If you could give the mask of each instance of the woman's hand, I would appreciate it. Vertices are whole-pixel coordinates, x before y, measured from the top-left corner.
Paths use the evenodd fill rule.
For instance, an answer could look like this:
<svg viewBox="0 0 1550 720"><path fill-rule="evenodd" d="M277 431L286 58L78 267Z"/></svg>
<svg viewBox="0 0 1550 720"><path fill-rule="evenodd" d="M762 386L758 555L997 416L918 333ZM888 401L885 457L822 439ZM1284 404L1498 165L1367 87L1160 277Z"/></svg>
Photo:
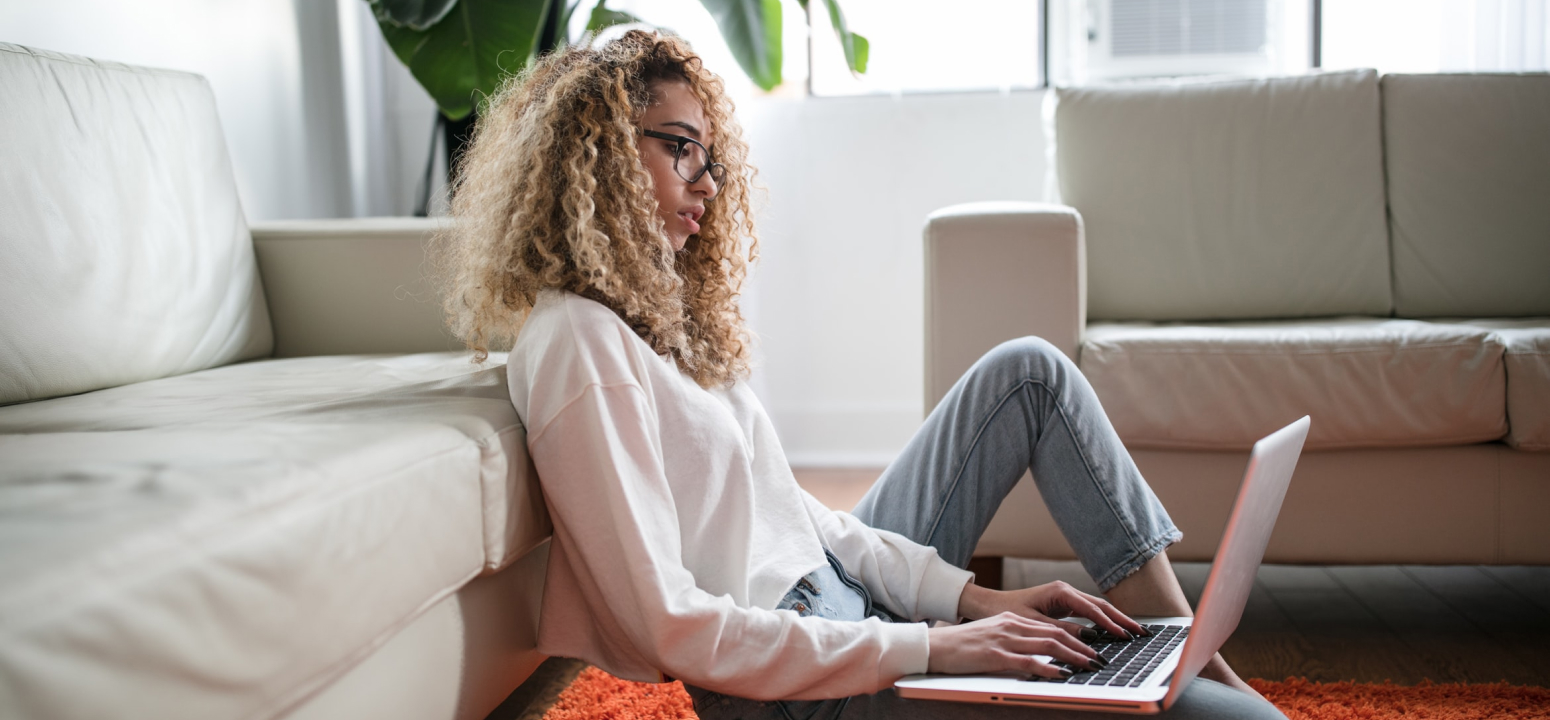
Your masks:
<svg viewBox="0 0 1550 720"><path fill-rule="evenodd" d="M1052 623L1074 636L1090 640L1098 637L1094 631L1074 623L1055 622L1059 619L1075 616L1089 619L1100 629L1118 637L1143 636L1150 634L1145 628L1116 609L1105 599L1078 591L1066 583L1058 581L1036 587L1013 591L992 590L968 583L961 594L958 611L960 616L973 620L1008 612L1034 620Z"/></svg>
<svg viewBox="0 0 1550 720"><path fill-rule="evenodd" d="M929 630L928 672L961 674L1010 672L1052 678L1072 675L1072 671L1040 661L1034 655L1042 655L1080 667L1100 669L1106 664L1092 649L1058 626L1071 624L1028 618L1016 613L1005 612L992 617L958 625L938 627Z"/></svg>
<svg viewBox="0 0 1550 720"><path fill-rule="evenodd" d="M1100 669L1105 663L1082 639L1097 639L1095 630L1059 619L1074 616L1087 618L1109 634L1121 637L1150 634L1145 628L1113 607L1107 600L1078 591L1062 581L1016 591L996 591L968 583L960 597L958 613L973 622L930 629L928 672L956 673L1014 672L1051 678L1068 675L1072 672L1038 660L1033 655L1046 655L1074 666Z"/></svg>

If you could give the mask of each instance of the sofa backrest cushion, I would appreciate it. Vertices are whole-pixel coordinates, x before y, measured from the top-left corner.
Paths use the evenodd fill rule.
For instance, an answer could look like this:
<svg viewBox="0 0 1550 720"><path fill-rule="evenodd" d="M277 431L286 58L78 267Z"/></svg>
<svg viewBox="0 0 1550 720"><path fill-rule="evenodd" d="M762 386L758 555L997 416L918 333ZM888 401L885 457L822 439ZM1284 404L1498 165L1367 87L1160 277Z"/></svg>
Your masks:
<svg viewBox="0 0 1550 720"><path fill-rule="evenodd" d="M1408 317L1550 315L1550 74L1505 75L1473 74L1469 75L1388 75L1382 79L1387 177L1393 247L1396 314Z"/></svg>
<svg viewBox="0 0 1550 720"><path fill-rule="evenodd" d="M1361 70L1283 78L1063 89L1056 91L1054 153L1061 201L1076 208L1084 217L1088 258L1089 314L1092 319L1184 320L1389 314L1391 303L1378 81L1374 71Z"/></svg>
<svg viewBox="0 0 1550 720"><path fill-rule="evenodd" d="M180 374L269 354L272 334L248 232L210 86L201 76L104 62L0 43L0 243L0 404L34 400Z"/></svg>

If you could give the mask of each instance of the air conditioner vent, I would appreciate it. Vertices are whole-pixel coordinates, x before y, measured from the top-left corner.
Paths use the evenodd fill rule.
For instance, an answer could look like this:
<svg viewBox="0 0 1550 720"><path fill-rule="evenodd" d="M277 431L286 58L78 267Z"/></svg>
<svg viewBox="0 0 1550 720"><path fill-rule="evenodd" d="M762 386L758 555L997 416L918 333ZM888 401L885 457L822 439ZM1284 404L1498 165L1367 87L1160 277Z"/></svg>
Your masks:
<svg viewBox="0 0 1550 720"><path fill-rule="evenodd" d="M1266 42L1267 0L1111 0L1111 52L1114 57L1244 54L1261 52Z"/></svg>

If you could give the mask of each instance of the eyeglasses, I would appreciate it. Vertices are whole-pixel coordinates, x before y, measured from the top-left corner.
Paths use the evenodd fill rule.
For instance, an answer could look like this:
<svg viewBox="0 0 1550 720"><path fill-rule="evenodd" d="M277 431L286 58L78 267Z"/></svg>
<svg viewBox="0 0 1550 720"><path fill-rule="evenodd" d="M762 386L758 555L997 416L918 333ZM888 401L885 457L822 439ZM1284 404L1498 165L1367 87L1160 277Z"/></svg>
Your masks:
<svg viewBox="0 0 1550 720"><path fill-rule="evenodd" d="M644 136L675 142L676 146L673 151L675 172L688 183L695 183L708 172L718 188L723 183L726 173L726 167L713 161L713 157L703 144L689 137L650 130L643 130Z"/></svg>

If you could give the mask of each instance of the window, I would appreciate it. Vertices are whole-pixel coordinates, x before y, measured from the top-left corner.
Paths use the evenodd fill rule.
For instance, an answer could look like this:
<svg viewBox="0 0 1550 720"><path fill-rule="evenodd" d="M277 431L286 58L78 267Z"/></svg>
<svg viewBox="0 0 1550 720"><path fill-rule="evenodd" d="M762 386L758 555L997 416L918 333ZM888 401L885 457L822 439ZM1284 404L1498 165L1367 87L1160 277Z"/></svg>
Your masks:
<svg viewBox="0 0 1550 720"><path fill-rule="evenodd" d="M1056 84L1078 84L1135 78L1209 74L1256 75L1296 73L1308 69L1310 62L1309 28L1310 0L1050 0L1051 80Z"/></svg>
<svg viewBox="0 0 1550 720"><path fill-rule="evenodd" d="M1546 41L1550 33L1550 14L1545 0L1324 0L1322 4L1322 30L1321 65L1326 68L1372 67L1384 72L1432 73L1437 72L1542 71L1550 68L1550 48Z"/></svg>
<svg viewBox="0 0 1550 720"><path fill-rule="evenodd" d="M849 28L869 38L870 60L867 74L856 76L848 72L841 47L821 1L810 2L812 94L822 96L892 93L1035 88L1042 85L1041 53L1043 1L1039 0L955 0L951 2L901 2L897 0L842 0Z"/></svg>
<svg viewBox="0 0 1550 720"><path fill-rule="evenodd" d="M811 92L819 96L973 90L1005 90L1150 77L1209 74L1260 75L1304 72L1310 65L1310 0L964 0L945 6L938 2L902 2L898 0L844 0L849 27L869 38L872 57L866 75L854 77L846 68L838 40L820 3L811 3Z"/></svg>
<svg viewBox="0 0 1550 720"><path fill-rule="evenodd" d="M784 85L777 93L825 96L966 91L997 91L1187 75L1295 75L1316 66L1331 69L1374 67L1384 72L1541 71L1550 68L1550 0L954 0L841 0L849 27L870 40L870 61L865 75L850 74L823 2L814 0L806 18L796 2L784 1ZM708 13L693 0L610 0L609 7L625 10L692 39L710 67L725 78L732 93L741 100L758 92L738 69ZM587 13L579 12L573 21L578 32Z"/></svg>

